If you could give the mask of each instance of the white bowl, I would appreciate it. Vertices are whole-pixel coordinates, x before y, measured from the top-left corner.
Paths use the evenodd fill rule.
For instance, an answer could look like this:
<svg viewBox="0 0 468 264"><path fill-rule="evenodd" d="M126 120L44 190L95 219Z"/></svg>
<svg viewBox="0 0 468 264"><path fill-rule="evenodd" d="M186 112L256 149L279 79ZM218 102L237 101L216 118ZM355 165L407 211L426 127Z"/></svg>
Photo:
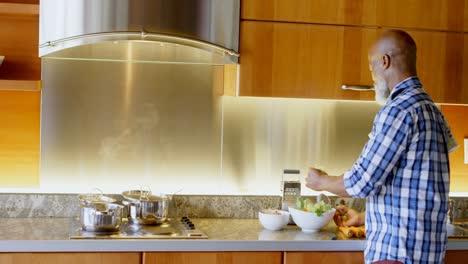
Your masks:
<svg viewBox="0 0 468 264"><path fill-rule="evenodd" d="M284 226L288 224L290 213L285 211L279 210L266 209L259 212L259 220L261 224L262 224L264 228L275 231L278 230L282 229Z"/></svg>
<svg viewBox="0 0 468 264"><path fill-rule="evenodd" d="M327 212L322 214L322 216L318 216L312 212L308 212L301 210L299 210L293 207L289 207L289 211L293 219L297 226L301 228L303 232L309 233L318 231L327 225L332 219L335 213L336 209L334 208Z"/></svg>

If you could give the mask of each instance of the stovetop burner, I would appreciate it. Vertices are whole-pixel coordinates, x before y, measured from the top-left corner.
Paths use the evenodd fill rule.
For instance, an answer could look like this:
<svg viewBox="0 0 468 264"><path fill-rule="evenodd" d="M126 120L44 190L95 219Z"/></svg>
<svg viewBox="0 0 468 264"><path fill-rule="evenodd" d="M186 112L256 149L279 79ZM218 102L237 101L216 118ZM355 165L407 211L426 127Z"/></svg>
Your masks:
<svg viewBox="0 0 468 264"><path fill-rule="evenodd" d="M111 233L103 232L92 232L83 230L77 225L73 225L70 234L70 239L204 239L208 238L206 234L196 228L194 223L187 217L184 217L179 220L172 218L159 225L142 225L130 224L126 221L120 226L120 231Z"/></svg>

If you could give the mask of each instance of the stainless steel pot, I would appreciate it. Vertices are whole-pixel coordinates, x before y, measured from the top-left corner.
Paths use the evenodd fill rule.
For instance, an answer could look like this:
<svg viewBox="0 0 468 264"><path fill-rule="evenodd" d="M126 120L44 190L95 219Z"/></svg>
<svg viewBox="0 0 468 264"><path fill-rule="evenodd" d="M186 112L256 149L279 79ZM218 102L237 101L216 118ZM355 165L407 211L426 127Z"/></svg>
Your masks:
<svg viewBox="0 0 468 264"><path fill-rule="evenodd" d="M169 199L164 196L160 196L152 195L148 193L133 190L131 191L123 192L123 196L129 201L123 201L124 205L128 207L127 213L128 222L137 224L152 225L164 223L167 219L169 203Z"/></svg>
<svg viewBox="0 0 468 264"><path fill-rule="evenodd" d="M81 209L80 218L82 229L86 231L101 232L113 232L118 231L122 222L123 212L123 206L121 205L109 203L94 203L96 204L81 205Z"/></svg>
<svg viewBox="0 0 468 264"><path fill-rule="evenodd" d="M114 203L116 200L113 198L106 196L104 196L102 191L98 188L93 188L90 192L86 194L82 194L78 195L78 199L80 200L80 204L84 206L96 204L110 203Z"/></svg>

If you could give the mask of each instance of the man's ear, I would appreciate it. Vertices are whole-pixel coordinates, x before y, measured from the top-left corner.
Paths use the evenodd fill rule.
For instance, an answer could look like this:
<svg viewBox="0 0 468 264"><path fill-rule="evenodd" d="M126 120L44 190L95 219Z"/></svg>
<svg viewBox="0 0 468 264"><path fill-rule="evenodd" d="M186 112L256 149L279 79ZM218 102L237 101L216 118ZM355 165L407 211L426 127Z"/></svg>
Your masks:
<svg viewBox="0 0 468 264"><path fill-rule="evenodd" d="M389 55L386 54L382 56L382 68L384 69L388 69L390 67L391 59Z"/></svg>

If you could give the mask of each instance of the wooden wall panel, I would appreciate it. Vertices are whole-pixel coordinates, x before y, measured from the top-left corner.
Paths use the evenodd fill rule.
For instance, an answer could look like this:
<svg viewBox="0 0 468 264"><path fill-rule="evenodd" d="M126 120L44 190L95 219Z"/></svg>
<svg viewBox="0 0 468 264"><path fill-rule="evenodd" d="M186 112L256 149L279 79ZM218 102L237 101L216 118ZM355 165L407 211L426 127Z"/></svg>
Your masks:
<svg viewBox="0 0 468 264"><path fill-rule="evenodd" d="M450 155L451 182L450 187L451 192L468 192L468 164L464 164L464 153L463 139L468 137L468 106L442 105L441 109L445 117L449 123L451 127L453 133L456 139L460 146L457 150Z"/></svg>
<svg viewBox="0 0 468 264"><path fill-rule="evenodd" d="M0 91L0 187L39 187L39 156L40 134L40 91Z"/></svg>

